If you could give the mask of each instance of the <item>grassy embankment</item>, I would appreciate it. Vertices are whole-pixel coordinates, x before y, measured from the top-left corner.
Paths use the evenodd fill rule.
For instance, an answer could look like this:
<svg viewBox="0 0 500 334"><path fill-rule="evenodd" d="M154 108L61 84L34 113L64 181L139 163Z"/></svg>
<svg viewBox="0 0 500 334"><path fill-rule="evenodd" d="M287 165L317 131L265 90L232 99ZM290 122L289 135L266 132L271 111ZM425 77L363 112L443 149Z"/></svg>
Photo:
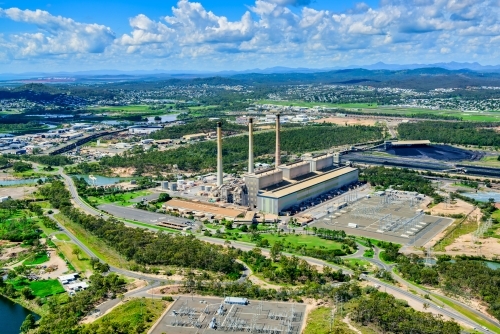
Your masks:
<svg viewBox="0 0 500 334"><path fill-rule="evenodd" d="M63 225L66 228L74 235L87 247L97 256L104 261L109 264L113 266L121 267L125 267L129 263L122 256L108 246L105 242L93 235L89 232L79 225L71 221L66 217L60 213L53 216Z"/></svg>
<svg viewBox="0 0 500 334"><path fill-rule="evenodd" d="M146 333L153 325L168 306L168 302L160 300L156 300L144 298L132 299L117 307L107 314L97 320L92 324L84 326L98 332L104 332L109 329L127 327L135 333Z"/></svg>
<svg viewBox="0 0 500 334"><path fill-rule="evenodd" d="M55 243L59 251L64 257L72 266L76 271L89 273L92 272L92 268L90 264L89 258L76 244L63 242L57 240L53 243ZM75 250L79 250L79 255L76 255L74 252Z"/></svg>
<svg viewBox="0 0 500 334"><path fill-rule="evenodd" d="M444 232L445 237L438 241L434 247L434 251L446 251L446 247L450 245L458 238L463 235L474 232L478 228L477 224L478 223L471 219L462 220L464 219L456 219Z"/></svg>
<svg viewBox="0 0 500 334"><path fill-rule="evenodd" d="M356 334L356 332L350 329L347 323L343 321L346 312L336 312L334 319L332 316L331 308L327 307L320 307L312 311L311 311L307 318L307 323L303 334L332 334L336 333L349 334ZM363 334L376 334L376 332L367 327L358 326L352 322L350 324Z"/></svg>

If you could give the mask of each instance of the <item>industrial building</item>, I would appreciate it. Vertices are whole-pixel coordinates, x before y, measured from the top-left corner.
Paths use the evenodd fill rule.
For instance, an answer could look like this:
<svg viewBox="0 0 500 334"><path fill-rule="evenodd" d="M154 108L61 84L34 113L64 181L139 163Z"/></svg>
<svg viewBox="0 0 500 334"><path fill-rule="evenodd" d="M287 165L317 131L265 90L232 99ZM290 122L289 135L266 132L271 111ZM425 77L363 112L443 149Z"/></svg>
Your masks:
<svg viewBox="0 0 500 334"><path fill-rule="evenodd" d="M275 167L258 171L254 171L253 136L253 118L248 118L249 134L249 144L248 173L244 175L244 182L233 182L229 184L223 184L222 147L222 134L221 123L217 123L217 187L213 190L212 194L226 202L234 203L250 207L266 213L279 214L289 208L333 190L358 182L358 170L350 167L341 167L340 154L323 154L312 156L286 164L281 164L280 133L280 116L278 112L275 117L276 138L275 143Z"/></svg>
<svg viewBox="0 0 500 334"><path fill-rule="evenodd" d="M274 214L278 214L295 205L307 200L315 198L334 189L340 188L358 181L358 169L349 167L341 167L332 171L321 174L290 185L273 190L264 192L257 193L257 207L260 211Z"/></svg>

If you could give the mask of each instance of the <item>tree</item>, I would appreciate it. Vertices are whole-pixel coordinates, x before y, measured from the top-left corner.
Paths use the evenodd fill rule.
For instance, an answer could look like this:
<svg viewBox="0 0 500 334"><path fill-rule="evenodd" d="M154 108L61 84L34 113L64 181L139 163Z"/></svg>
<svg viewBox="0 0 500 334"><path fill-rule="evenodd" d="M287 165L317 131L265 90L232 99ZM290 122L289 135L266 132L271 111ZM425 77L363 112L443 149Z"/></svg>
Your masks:
<svg viewBox="0 0 500 334"><path fill-rule="evenodd" d="M26 333L35 328L36 326L36 321L34 316L32 315L34 314L28 314L22 324L20 328L20 332L22 333Z"/></svg>
<svg viewBox="0 0 500 334"><path fill-rule="evenodd" d="M232 229L233 222L231 221L226 221L225 224L225 228L228 230Z"/></svg>
<svg viewBox="0 0 500 334"><path fill-rule="evenodd" d="M76 255L78 260L80 260L80 258L81 250L79 248L75 248L72 250L72 254Z"/></svg>
<svg viewBox="0 0 500 334"><path fill-rule="evenodd" d="M21 292L22 295L25 299L30 300L34 298L33 291L28 287L26 287L22 289Z"/></svg>
<svg viewBox="0 0 500 334"><path fill-rule="evenodd" d="M166 202L170 200L171 200L171 196L167 193L162 193L159 195L158 202Z"/></svg>
<svg viewBox="0 0 500 334"><path fill-rule="evenodd" d="M283 247L281 242L278 241L274 243L270 250L270 255L273 261L275 263L281 254Z"/></svg>

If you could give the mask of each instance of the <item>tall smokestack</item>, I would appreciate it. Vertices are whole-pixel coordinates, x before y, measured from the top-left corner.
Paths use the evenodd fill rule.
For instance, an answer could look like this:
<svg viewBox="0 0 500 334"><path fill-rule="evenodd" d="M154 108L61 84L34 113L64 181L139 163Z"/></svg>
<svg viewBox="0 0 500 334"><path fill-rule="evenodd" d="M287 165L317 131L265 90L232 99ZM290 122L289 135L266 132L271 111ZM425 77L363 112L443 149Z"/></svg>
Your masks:
<svg viewBox="0 0 500 334"><path fill-rule="evenodd" d="M254 161L253 142L253 117L252 119L250 116L248 125L249 127L249 149L248 168L248 173L254 173Z"/></svg>
<svg viewBox="0 0 500 334"><path fill-rule="evenodd" d="M223 183L223 173L222 154L222 124L221 122L217 122L217 186L221 186Z"/></svg>
<svg viewBox="0 0 500 334"><path fill-rule="evenodd" d="M281 164L280 159L280 153L281 155L280 148L280 113L277 113L276 116L276 140L275 167L276 168Z"/></svg>

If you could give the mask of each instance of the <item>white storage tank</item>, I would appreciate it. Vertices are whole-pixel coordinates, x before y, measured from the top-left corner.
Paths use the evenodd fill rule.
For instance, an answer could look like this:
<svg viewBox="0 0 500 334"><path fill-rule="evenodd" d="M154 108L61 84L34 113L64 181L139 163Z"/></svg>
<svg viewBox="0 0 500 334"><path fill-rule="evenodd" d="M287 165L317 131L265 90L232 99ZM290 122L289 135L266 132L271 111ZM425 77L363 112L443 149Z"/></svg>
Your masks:
<svg viewBox="0 0 500 334"><path fill-rule="evenodd" d="M177 191L177 183L170 183L170 190L175 191Z"/></svg>
<svg viewBox="0 0 500 334"><path fill-rule="evenodd" d="M161 181L161 189L164 190L168 190L169 182L167 181Z"/></svg>

